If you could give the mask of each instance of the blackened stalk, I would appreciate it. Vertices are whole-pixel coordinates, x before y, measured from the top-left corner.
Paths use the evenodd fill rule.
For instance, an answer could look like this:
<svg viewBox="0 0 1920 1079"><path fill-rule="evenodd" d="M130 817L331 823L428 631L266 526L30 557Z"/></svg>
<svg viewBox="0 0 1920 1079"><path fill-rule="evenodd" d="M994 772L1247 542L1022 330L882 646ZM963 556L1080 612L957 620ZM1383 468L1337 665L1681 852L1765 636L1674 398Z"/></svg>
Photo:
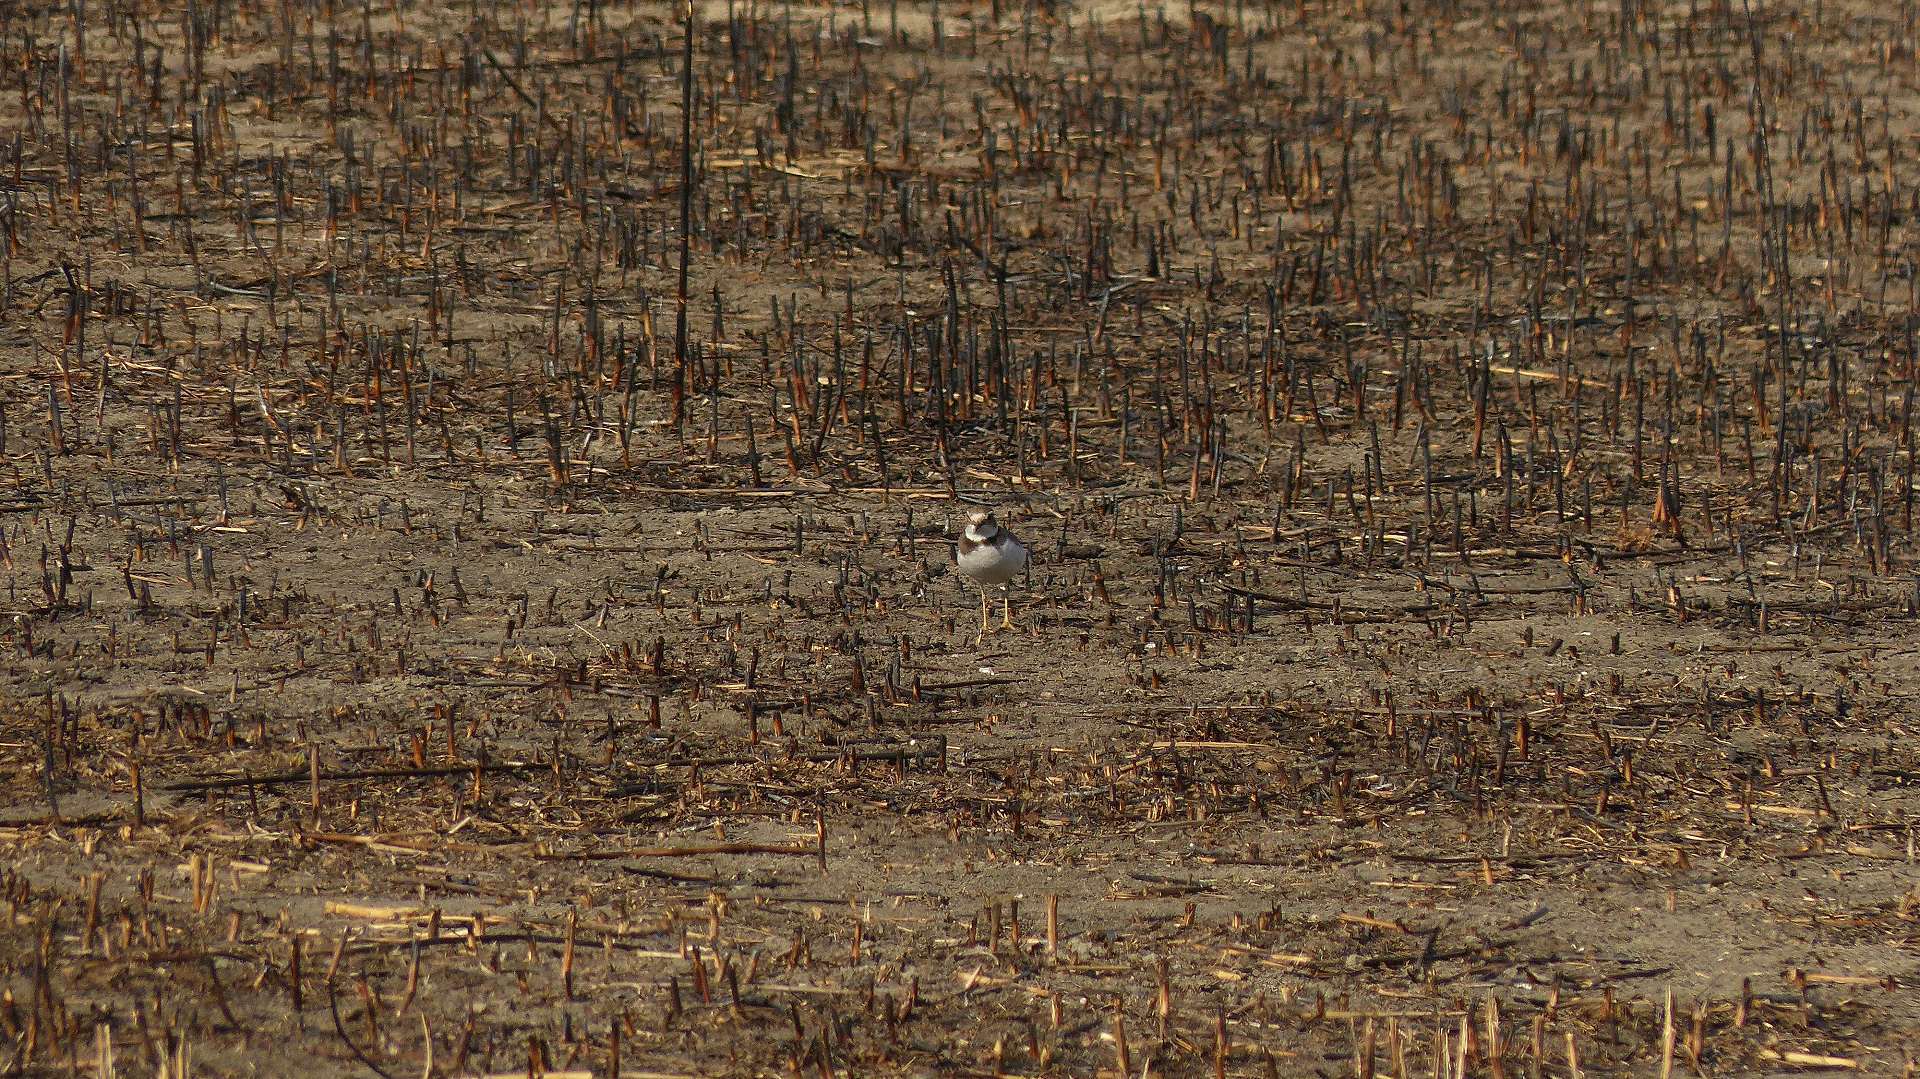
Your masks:
<svg viewBox="0 0 1920 1079"><path fill-rule="evenodd" d="M679 261L676 297L675 346L676 369L673 399L675 430L679 431L683 422L685 397L688 387L687 326L693 169L693 69L695 16L692 0L687 0L683 9L684 27L681 80L682 120L681 172L679 198Z"/></svg>

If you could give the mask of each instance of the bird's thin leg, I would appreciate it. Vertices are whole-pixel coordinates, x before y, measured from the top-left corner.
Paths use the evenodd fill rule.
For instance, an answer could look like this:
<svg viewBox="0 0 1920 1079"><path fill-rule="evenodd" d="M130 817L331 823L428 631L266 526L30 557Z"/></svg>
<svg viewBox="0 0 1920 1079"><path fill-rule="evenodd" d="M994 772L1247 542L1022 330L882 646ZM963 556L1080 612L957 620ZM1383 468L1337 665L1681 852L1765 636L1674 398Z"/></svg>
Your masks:
<svg viewBox="0 0 1920 1079"><path fill-rule="evenodd" d="M986 593L985 588L981 586L980 590L981 608L981 633L983 636L989 631L988 600Z"/></svg>
<svg viewBox="0 0 1920 1079"><path fill-rule="evenodd" d="M1017 628L1011 619L1010 608L1010 586L1008 586L1003 593L1003 615L1002 628L1009 629Z"/></svg>

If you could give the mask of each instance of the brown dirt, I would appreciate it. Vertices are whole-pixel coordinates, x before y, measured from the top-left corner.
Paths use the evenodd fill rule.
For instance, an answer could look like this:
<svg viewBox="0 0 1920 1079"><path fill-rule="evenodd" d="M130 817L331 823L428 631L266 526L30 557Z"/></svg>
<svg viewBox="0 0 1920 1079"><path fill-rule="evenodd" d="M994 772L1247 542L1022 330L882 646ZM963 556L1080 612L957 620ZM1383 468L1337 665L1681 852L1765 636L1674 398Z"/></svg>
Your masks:
<svg viewBox="0 0 1920 1079"><path fill-rule="evenodd" d="M1869 5L1310 5L702 5L688 362L674 346L680 131L677 25L668 12L564 5L123 4L0 7L0 568L0 830L8 920L0 938L0 1075L1007 1075L1738 1074L1830 1068L1910 1074L1920 1037L1913 565L1916 40L1913 20ZM977 637L975 598L947 567L954 524L973 503L994 505L1036 553L1012 630Z"/></svg>

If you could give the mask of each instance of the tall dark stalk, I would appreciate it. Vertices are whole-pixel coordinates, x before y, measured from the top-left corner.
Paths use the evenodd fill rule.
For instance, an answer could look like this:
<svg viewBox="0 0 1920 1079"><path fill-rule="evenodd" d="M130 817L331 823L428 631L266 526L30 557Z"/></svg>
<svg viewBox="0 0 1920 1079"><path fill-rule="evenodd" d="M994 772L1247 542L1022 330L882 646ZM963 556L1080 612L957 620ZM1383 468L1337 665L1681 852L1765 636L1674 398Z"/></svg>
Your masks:
<svg viewBox="0 0 1920 1079"><path fill-rule="evenodd" d="M684 26L681 80L682 128L681 169L679 199L679 263L676 299L675 342L676 369L673 396L674 422L676 433L682 429L689 374L687 339L693 164L693 73L695 14L692 0L688 0L683 8Z"/></svg>

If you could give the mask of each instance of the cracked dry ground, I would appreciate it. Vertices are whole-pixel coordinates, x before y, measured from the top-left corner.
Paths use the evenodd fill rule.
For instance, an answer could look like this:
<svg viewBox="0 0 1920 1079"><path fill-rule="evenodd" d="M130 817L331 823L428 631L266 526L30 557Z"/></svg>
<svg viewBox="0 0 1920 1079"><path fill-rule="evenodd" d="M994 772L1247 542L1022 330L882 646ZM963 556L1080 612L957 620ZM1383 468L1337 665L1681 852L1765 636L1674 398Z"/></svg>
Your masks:
<svg viewBox="0 0 1920 1079"><path fill-rule="evenodd" d="M0 570L1 1075L1308 1075L1902 1073L1920 1048L1915 843L1912 249L1913 21L1867 5L1440 4L715 6L698 9L688 345L674 346L680 186L679 30L669 11L551 4L100 4L0 9ZM972 502L993 504L1036 553L1012 631L976 636L976 598L948 568L952 528Z"/></svg>

